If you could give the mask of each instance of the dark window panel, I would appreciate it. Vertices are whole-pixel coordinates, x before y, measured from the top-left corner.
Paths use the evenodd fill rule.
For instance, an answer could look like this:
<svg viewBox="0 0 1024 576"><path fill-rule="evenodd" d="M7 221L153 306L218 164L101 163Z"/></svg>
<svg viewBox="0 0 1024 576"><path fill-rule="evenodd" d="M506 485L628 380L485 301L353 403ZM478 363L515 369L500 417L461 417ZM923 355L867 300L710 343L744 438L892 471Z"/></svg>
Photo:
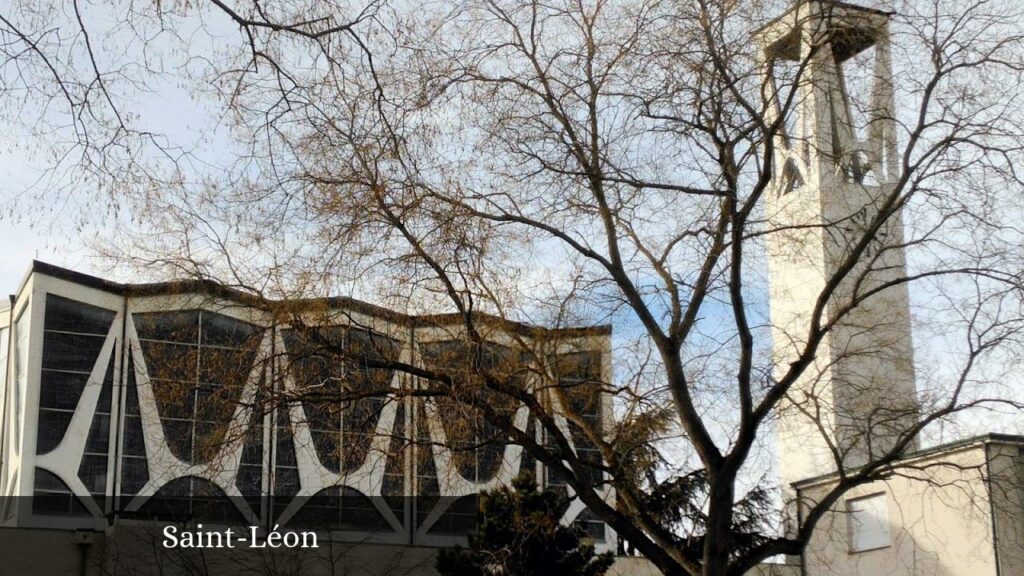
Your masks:
<svg viewBox="0 0 1024 576"><path fill-rule="evenodd" d="M215 457L226 441L227 423L219 423L200 421L195 422L195 423L195 436L192 463L203 463L208 461Z"/></svg>
<svg viewBox="0 0 1024 576"><path fill-rule="evenodd" d="M140 338L145 339L195 344L199 342L199 310L194 310L181 311L146 313L137 313L132 315L136 330Z"/></svg>
<svg viewBox="0 0 1024 576"><path fill-rule="evenodd" d="M394 370L380 369L371 369L359 366L355 366L346 372L345 380L347 388L357 391L370 392L388 392L391 388L394 374Z"/></svg>
<svg viewBox="0 0 1024 576"><path fill-rule="evenodd" d="M491 406L511 418L516 408L507 397L489 393L484 379L485 375L514 384L520 381L522 365L507 347L495 344L476 346L468 342L454 340L421 344L420 351L428 367L452 375L457 388L470 392L474 391L490 399ZM459 474L468 480L483 481L494 477L499 471L507 439L496 427L488 423L479 411L467 403L450 398L436 400L440 411L446 415L443 421L446 436L453 450L454 463Z"/></svg>
<svg viewBox="0 0 1024 576"><path fill-rule="evenodd" d="M71 516L72 501L74 497L69 493L62 493L40 492L36 491L33 495L32 504L32 510L34 514L52 516Z"/></svg>
<svg viewBox="0 0 1024 576"><path fill-rule="evenodd" d="M341 511L339 499L332 494L333 489L327 489L305 500L299 510L289 522L289 526L305 528L330 527L337 528L340 522Z"/></svg>
<svg viewBox="0 0 1024 576"><path fill-rule="evenodd" d="M291 434L279 429L276 441L276 465L285 467L296 466L296 460L293 442Z"/></svg>
<svg viewBox="0 0 1024 576"><path fill-rule="evenodd" d="M565 387L572 388L582 384L599 385L601 381L601 353L592 351L584 351L551 356L548 360L554 374Z"/></svg>
<svg viewBox="0 0 1024 576"><path fill-rule="evenodd" d="M195 401L196 387L194 383L175 381L151 380L151 388L155 399L158 412L161 419L193 419L195 412Z"/></svg>
<svg viewBox="0 0 1024 576"><path fill-rule="evenodd" d="M105 339L105 336L98 336L62 333L46 331L44 337L42 360L42 368L47 369L83 372L88 373L93 369Z"/></svg>
<svg viewBox="0 0 1024 576"><path fill-rule="evenodd" d="M577 450L593 450L597 448L591 440L589 435L580 426L573 422L570 422L569 425L571 436L574 446ZM600 428L598 427L599 421L588 421L585 419L589 428L591 426L591 433L600 433Z"/></svg>
<svg viewBox="0 0 1024 576"><path fill-rule="evenodd" d="M88 454L83 456L78 473L79 477L91 494L102 494L106 491L107 471L107 455L90 455Z"/></svg>
<svg viewBox="0 0 1024 576"><path fill-rule="evenodd" d="M39 423L37 439L37 453L41 455L50 452L59 445L64 436L73 414L72 412L63 412L41 409L39 412Z"/></svg>
<svg viewBox="0 0 1024 576"><path fill-rule="evenodd" d="M566 481L562 473L555 469L545 467L546 486L553 487L560 487L566 485Z"/></svg>
<svg viewBox="0 0 1024 576"><path fill-rule="evenodd" d="M62 479L53 473L41 468L36 468L35 472L34 487L35 490L63 492L70 492L70 489Z"/></svg>
<svg viewBox="0 0 1024 576"><path fill-rule="evenodd" d="M134 457L123 457L121 467L121 490L124 495L135 495L147 483L149 479L146 459ZM127 500L122 502L127 505Z"/></svg>
<svg viewBox="0 0 1024 576"><path fill-rule="evenodd" d="M123 454L130 456L146 456L143 436L142 421L141 416L126 415L125 420L125 427L123 439Z"/></svg>
<svg viewBox="0 0 1024 576"><path fill-rule="evenodd" d="M506 444L494 444L484 438L488 443L477 450L477 457L478 465L476 481L479 482L490 480L497 476L502 466Z"/></svg>
<svg viewBox="0 0 1024 576"><path fill-rule="evenodd" d="M560 379L580 381L601 381L601 353L592 351L582 351L555 355L549 358L554 374Z"/></svg>
<svg viewBox="0 0 1024 576"><path fill-rule="evenodd" d="M584 537L594 541L601 542L605 542L605 524L597 518L597 517L591 510L587 509L582 511L573 524L577 528L582 532Z"/></svg>
<svg viewBox="0 0 1024 576"><path fill-rule="evenodd" d="M241 465L236 480L236 485L244 497L255 496L259 496L262 488L262 468L258 466Z"/></svg>
<svg viewBox="0 0 1024 576"><path fill-rule="evenodd" d="M286 467L278 467L275 471L275 476L274 495L280 497L292 497L298 492L300 485L298 471L296 468Z"/></svg>
<svg viewBox="0 0 1024 576"><path fill-rule="evenodd" d="M176 479L164 485L143 507L143 514L160 519L181 521L188 520L233 524L244 523L237 509L220 489L208 481L192 477Z"/></svg>
<svg viewBox="0 0 1024 576"><path fill-rule="evenodd" d="M311 435L314 446L319 459L323 466L329 470L336 473L340 472L340 433L336 430L324 431L326 430L312 430Z"/></svg>
<svg viewBox="0 0 1024 576"><path fill-rule="evenodd" d="M592 450L582 450L577 447L577 455L583 464L581 478L584 483L595 486L599 485L603 479L603 473L601 468L602 460L599 452Z"/></svg>
<svg viewBox="0 0 1024 576"><path fill-rule="evenodd" d="M78 517L90 515L84 506L71 492L65 483L57 476L40 468L35 469L35 489L33 494L32 505L33 513L43 515L66 516L74 516Z"/></svg>
<svg viewBox="0 0 1024 576"><path fill-rule="evenodd" d="M434 525L429 529L429 533L441 535L466 535L474 533L477 529L478 495L469 495L451 501L448 507Z"/></svg>
<svg viewBox="0 0 1024 576"><path fill-rule="evenodd" d="M97 412L110 414L111 410L111 406L114 380L114 354L111 355L100 393L97 405ZM115 341L115 349L117 344Z"/></svg>
<svg viewBox="0 0 1024 576"><path fill-rule="evenodd" d="M406 453L411 444L411 440L405 437L405 403L397 400L397 405L395 425L393 429L393 435L390 439L382 493L386 496L403 496L405 492L405 477L404 477ZM403 506L402 499L398 497L396 505ZM397 513L398 517L402 519L402 513Z"/></svg>
<svg viewBox="0 0 1024 576"><path fill-rule="evenodd" d="M138 397L138 393L134 368L134 362L131 354L128 355L125 400L125 414L131 414L138 415L140 412Z"/></svg>
<svg viewBox="0 0 1024 576"><path fill-rule="evenodd" d="M303 412L305 418L305 422L310 428L322 430L332 430L339 431L341 424L341 416L339 404L326 401L315 401L312 399L306 399L302 402Z"/></svg>
<svg viewBox="0 0 1024 576"><path fill-rule="evenodd" d="M225 425L229 423L238 407L241 393L241 389L205 385L201 385L196 392L195 419L219 423Z"/></svg>
<svg viewBox="0 0 1024 576"><path fill-rule="evenodd" d="M199 350L198 346L185 344L141 341L141 346L148 374L151 379L168 380L187 382L195 382L197 377Z"/></svg>
<svg viewBox="0 0 1024 576"><path fill-rule="evenodd" d="M346 425L346 431L344 436L343 451L343 459L344 469L349 472L355 471L365 463L369 455L373 434L373 428L355 428L358 430L366 430L367 433L349 431L350 427ZM375 457L380 456L375 454Z"/></svg>
<svg viewBox="0 0 1024 576"><path fill-rule="evenodd" d="M521 460L519 474L524 474L537 481L536 467L537 461L524 447ZM530 438L536 438L536 431L537 427L535 419L531 417L528 422L526 433Z"/></svg>
<svg viewBox="0 0 1024 576"><path fill-rule="evenodd" d="M398 341L384 335L352 327L347 333L347 352L350 357L357 357L362 356L370 359L382 361L396 361L400 353L400 345Z"/></svg>
<svg viewBox="0 0 1024 576"><path fill-rule="evenodd" d="M109 448L110 416L103 414L95 414L85 447L85 452L92 453L107 453Z"/></svg>
<svg viewBox="0 0 1024 576"><path fill-rule="evenodd" d="M161 417L160 419L168 447L174 456L180 460L188 463L192 463L192 430L193 422L186 420L172 420Z"/></svg>
<svg viewBox="0 0 1024 576"><path fill-rule="evenodd" d="M303 396L312 401L334 397L343 389L341 384L344 378L344 366L339 362L333 364L324 356L307 356L302 358L293 357L289 369L297 387L302 391Z"/></svg>
<svg viewBox="0 0 1024 576"><path fill-rule="evenodd" d="M260 335L260 328L251 324L223 315L206 311L202 311L202 344L206 345L238 348L247 347L251 348L257 346Z"/></svg>
<svg viewBox="0 0 1024 576"><path fill-rule="evenodd" d="M88 374L80 373L57 372L49 370L42 370L40 386L40 407L71 410L76 408L88 379Z"/></svg>
<svg viewBox="0 0 1024 576"><path fill-rule="evenodd" d="M256 350L252 349L244 350L223 349L203 347L200 354L199 380L204 383L241 389L245 384L252 369L256 356Z"/></svg>
<svg viewBox="0 0 1024 576"><path fill-rule="evenodd" d="M346 487L340 487L339 492L341 515L341 529L347 529L374 532L390 529L386 521L368 497L356 490Z"/></svg>
<svg viewBox="0 0 1024 576"><path fill-rule="evenodd" d="M346 328L338 326L329 326L327 327L311 327L286 330L283 334L286 350L295 357L300 357L310 355L336 355L344 349L344 344Z"/></svg>
<svg viewBox="0 0 1024 576"><path fill-rule="evenodd" d="M52 294L47 294L44 321L44 329L93 334L107 335L116 313L110 310L72 300Z"/></svg>
<svg viewBox="0 0 1024 576"><path fill-rule="evenodd" d="M436 476L437 472L434 463L432 449L426 427L425 414L420 400L417 412L417 431L416 458L417 492L420 496L434 496L440 494ZM424 512L421 508L420 512Z"/></svg>
<svg viewBox="0 0 1024 576"><path fill-rule="evenodd" d="M263 426L253 425L248 429L243 447L241 463L247 465L262 465L263 461Z"/></svg>
<svg viewBox="0 0 1024 576"><path fill-rule="evenodd" d="M183 478L177 478L166 483L158 489L154 497L175 498L188 499L192 494L192 477L185 477Z"/></svg>

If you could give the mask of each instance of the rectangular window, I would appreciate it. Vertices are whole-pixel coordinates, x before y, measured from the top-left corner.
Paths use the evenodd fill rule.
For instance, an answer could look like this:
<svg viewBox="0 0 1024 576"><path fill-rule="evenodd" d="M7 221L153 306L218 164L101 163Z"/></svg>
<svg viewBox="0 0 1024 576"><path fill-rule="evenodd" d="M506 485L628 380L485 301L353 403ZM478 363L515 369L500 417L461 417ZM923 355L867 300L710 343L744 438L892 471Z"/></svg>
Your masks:
<svg viewBox="0 0 1024 576"><path fill-rule="evenodd" d="M850 542L850 552L855 553L887 547L890 545L890 533L886 497L886 493L881 493L846 501L848 515L847 519Z"/></svg>

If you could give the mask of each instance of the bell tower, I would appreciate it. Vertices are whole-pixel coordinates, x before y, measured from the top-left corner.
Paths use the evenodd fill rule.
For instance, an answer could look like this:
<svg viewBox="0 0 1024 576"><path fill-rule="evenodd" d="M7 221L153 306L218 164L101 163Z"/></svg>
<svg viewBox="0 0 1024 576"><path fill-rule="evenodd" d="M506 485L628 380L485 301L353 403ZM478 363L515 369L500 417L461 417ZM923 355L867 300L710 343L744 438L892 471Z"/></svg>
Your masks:
<svg viewBox="0 0 1024 576"><path fill-rule="evenodd" d="M898 174L889 35L889 13L828 0L800 0L786 13L756 32L767 122L780 124L772 143L773 176L766 201L766 216L771 232L767 237L771 312L776 377L783 377L806 348L816 319L830 328L818 347L816 356L781 404L779 426L780 474L783 485L846 467L854 467L890 450L903 432L918 420L913 366L909 301L906 285L898 282L906 273L898 199L893 198L893 184Z"/></svg>

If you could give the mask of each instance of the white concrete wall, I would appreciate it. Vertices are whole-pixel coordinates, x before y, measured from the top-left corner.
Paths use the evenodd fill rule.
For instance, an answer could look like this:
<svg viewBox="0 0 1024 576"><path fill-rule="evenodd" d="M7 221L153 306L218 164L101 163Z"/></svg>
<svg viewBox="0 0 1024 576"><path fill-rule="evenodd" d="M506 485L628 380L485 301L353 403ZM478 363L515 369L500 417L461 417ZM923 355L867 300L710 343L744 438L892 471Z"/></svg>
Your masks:
<svg viewBox="0 0 1024 576"><path fill-rule="evenodd" d="M985 444L980 442L950 451L907 462L911 467L886 480L854 488L820 522L804 555L806 576L998 576L1023 574L1020 549L1024 517L1020 512L1020 462L1016 446L993 444L1002 455L987 463ZM861 552L851 552L847 500L878 493L885 493L891 543L887 547ZM832 485L829 481L800 488L800 495L810 501L818 500ZM991 499L987 481L990 465L1000 472L992 476L998 497ZM996 570L995 542L999 542L1001 571ZM992 509L1000 520L994 540ZM809 505L805 502L802 507L805 515Z"/></svg>

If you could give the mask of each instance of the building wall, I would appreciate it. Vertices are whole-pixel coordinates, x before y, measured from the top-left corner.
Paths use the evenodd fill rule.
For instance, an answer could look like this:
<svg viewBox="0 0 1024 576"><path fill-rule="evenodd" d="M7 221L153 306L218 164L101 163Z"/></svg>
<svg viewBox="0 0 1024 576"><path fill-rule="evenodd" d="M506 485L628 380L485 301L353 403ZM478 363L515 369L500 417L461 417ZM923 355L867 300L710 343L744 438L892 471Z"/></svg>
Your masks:
<svg viewBox="0 0 1024 576"><path fill-rule="evenodd" d="M990 486L995 541L997 552L998 574L1002 576L1024 574L1024 459L1019 445L1004 443L988 443L986 447L988 454L988 472L991 479Z"/></svg>
<svg viewBox="0 0 1024 576"><path fill-rule="evenodd" d="M497 445L471 450L452 450L452 444L473 444L482 429L453 427L460 417L435 401L403 397L361 399L343 408L308 400L309 386L382 386L406 390L427 385L397 371L371 367L373 354L429 368L430 362L465 363L457 344L464 338L459 323L409 323L355 309L314 309L291 317L291 325L240 303L193 292L130 296L37 272L30 275L14 304L16 356L6 372L13 380L4 409L3 460L0 464L0 489L4 495L35 497L9 500L0 520L10 526L93 530L109 525L109 516L160 515L159 505L213 497L230 497L229 506L206 510L218 519L267 526L335 514L335 540L444 546L460 541L475 520L475 494L509 482L522 469L534 473L542 484L558 482L537 463L524 457L520 446ZM539 331L556 373L564 363L570 369L557 377L566 381L608 380L610 372L608 333L592 332L550 337ZM302 335L322 334L338 333L341 347L367 355L364 364L348 358L341 367L323 351L298 351ZM615 548L615 534L575 502L563 520L578 522L606 548ZM600 393L583 409L599 426L611 417L611 402ZM524 339L490 330L490 353L500 356ZM563 418L561 423L583 457L589 448ZM513 407L516 425L525 430L531 425L525 407ZM302 396L304 400L271 403L268 397Z"/></svg>
<svg viewBox="0 0 1024 576"><path fill-rule="evenodd" d="M855 488L845 495L819 523L803 557L806 576L852 576L875 575L919 576L990 576L1020 574L1021 531L1019 465L1016 446L994 444L997 457L989 462L985 442L978 443L906 461L902 470L890 479ZM851 501L875 494L885 494L890 542L888 546L860 552L851 551L851 515L848 511ZM832 485L828 480L798 486L804 515L811 503L822 496ZM997 473L992 476L996 498L991 500L988 481L990 464ZM995 548L999 542L1001 570L997 572ZM994 540L992 510L998 513Z"/></svg>

